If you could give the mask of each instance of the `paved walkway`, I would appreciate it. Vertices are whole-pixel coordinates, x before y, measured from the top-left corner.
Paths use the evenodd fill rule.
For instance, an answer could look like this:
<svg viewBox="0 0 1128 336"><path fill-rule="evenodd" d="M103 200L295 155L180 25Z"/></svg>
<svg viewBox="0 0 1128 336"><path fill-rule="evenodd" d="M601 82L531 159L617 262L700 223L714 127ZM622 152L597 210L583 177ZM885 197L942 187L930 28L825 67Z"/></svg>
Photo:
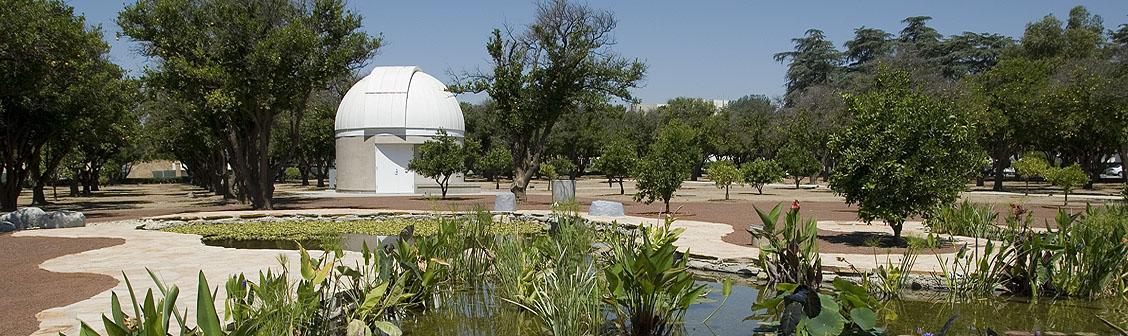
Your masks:
<svg viewBox="0 0 1128 336"><path fill-rule="evenodd" d="M145 269L150 269L166 283L179 285L181 289L179 300L181 309L196 301L197 274L202 268L213 288L221 286L228 276L236 273L253 274L265 268L279 268L279 255L287 257L293 268L298 257L297 251L269 250L246 250L206 246L196 236L135 229L140 221L121 221L105 223L94 223L82 228L21 231L14 236L71 237L107 237L125 239L125 244L51 259L41 265L42 269L63 273L89 273L109 275L122 282L111 290L100 293L89 299L62 307L52 308L39 313L40 330L32 335L76 334L77 318L101 330L100 315L109 311L111 291L117 292L124 302L129 300L123 274L128 277L140 295L154 286ZM733 225L700 221L678 220L673 226L686 229L677 244L695 255L735 262L749 262L760 253L756 248L722 242L720 238L733 232ZM329 215L390 213L421 213L416 211L365 209L313 209L307 210L249 211L220 211L191 213L154 217L165 219L215 218L245 216L309 214ZM848 268L848 263L867 270L890 261L897 263L901 256L882 254L875 255L833 254L827 253L822 255L825 266ZM658 224L658 219L633 216L615 217L586 216L592 220L608 222L615 221L626 224ZM913 269L917 272L939 271L939 262L932 256L921 256ZM859 226L846 222L825 221L818 223L821 229L847 232L857 230ZM905 233L923 233L923 227L918 221L905 224ZM866 225L865 231L889 231L888 227ZM543 210L521 210L521 214L548 214ZM222 286L218 297L225 297ZM216 307L222 312L222 300ZM354 252L347 258L357 258Z"/></svg>

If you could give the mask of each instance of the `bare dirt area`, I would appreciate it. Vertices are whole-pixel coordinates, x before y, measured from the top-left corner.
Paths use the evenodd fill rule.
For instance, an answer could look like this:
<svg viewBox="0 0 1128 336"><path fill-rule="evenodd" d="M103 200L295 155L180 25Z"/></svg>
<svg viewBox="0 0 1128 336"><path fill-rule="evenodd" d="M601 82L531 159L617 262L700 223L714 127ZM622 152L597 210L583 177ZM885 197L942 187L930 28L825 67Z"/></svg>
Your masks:
<svg viewBox="0 0 1128 336"><path fill-rule="evenodd" d="M42 262L56 257L123 244L125 240L113 238L58 238L36 237L14 237L10 233L0 235L0 251L6 251L4 258L0 258L0 280L0 299L0 322L0 335L28 335L38 330L39 324L34 315L45 309L66 305L83 300L114 287L119 282L110 276L84 273L57 273L44 270L38 267Z"/></svg>

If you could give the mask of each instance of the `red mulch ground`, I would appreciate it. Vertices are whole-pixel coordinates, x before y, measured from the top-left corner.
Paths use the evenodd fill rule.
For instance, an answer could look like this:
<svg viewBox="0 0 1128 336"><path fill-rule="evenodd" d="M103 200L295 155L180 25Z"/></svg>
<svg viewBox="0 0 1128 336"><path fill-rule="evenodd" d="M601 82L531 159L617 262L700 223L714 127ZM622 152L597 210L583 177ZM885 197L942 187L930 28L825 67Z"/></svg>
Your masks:
<svg viewBox="0 0 1128 336"><path fill-rule="evenodd" d="M0 249L4 255L0 260L0 320L0 335L28 335L38 330L39 323L35 316L38 312L49 308L63 306L86 299L116 286L118 281L109 276L97 274L75 273L55 273L38 268L42 262L61 256L123 244L125 240L113 238L60 238L38 237L13 237L10 233L0 235Z"/></svg>

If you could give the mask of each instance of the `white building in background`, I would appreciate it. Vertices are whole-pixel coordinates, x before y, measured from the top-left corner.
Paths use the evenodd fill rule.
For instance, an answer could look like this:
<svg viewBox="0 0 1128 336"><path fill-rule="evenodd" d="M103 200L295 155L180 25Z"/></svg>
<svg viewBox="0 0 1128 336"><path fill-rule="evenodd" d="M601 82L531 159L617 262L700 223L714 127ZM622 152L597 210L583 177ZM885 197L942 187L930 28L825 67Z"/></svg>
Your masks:
<svg viewBox="0 0 1128 336"><path fill-rule="evenodd" d="M629 109L632 111L648 113L655 112L658 108L663 107L669 105L665 103L655 104L647 104L640 103L636 104L632 104ZM732 100L711 99L700 99L712 103L718 112L719 110L726 108L731 101Z"/></svg>
<svg viewBox="0 0 1128 336"><path fill-rule="evenodd" d="M353 192L399 194L422 194L437 193L438 187L434 181L407 169L411 160L417 157L419 145L434 137L441 128L461 142L465 132L463 115L458 101L443 83L414 66L383 66L375 68L348 91L341 101L335 119L336 149L336 190L340 192ZM450 193L478 192L476 186L463 184L463 177L459 175L451 178Z"/></svg>

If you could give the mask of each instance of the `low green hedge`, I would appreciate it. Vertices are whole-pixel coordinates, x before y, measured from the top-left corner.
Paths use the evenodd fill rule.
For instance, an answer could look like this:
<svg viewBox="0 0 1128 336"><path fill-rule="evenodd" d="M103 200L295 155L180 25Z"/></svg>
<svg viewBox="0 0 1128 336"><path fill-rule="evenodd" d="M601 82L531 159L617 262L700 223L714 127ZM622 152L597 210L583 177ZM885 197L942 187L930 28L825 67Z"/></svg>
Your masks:
<svg viewBox="0 0 1128 336"><path fill-rule="evenodd" d="M293 220L267 222L269 221L234 223L187 225L164 229L161 231L200 235L204 241L236 240L293 240L297 241L316 240L333 237L338 237L343 234L363 234L384 236L397 235L408 225L415 224L414 235L419 236L429 236L437 233L442 220L466 221L463 219L446 219L436 218L414 219L396 219L341 221ZM501 234L518 232L523 233L535 233L543 230L543 224L535 221L519 221L511 223L490 223L490 231Z"/></svg>

